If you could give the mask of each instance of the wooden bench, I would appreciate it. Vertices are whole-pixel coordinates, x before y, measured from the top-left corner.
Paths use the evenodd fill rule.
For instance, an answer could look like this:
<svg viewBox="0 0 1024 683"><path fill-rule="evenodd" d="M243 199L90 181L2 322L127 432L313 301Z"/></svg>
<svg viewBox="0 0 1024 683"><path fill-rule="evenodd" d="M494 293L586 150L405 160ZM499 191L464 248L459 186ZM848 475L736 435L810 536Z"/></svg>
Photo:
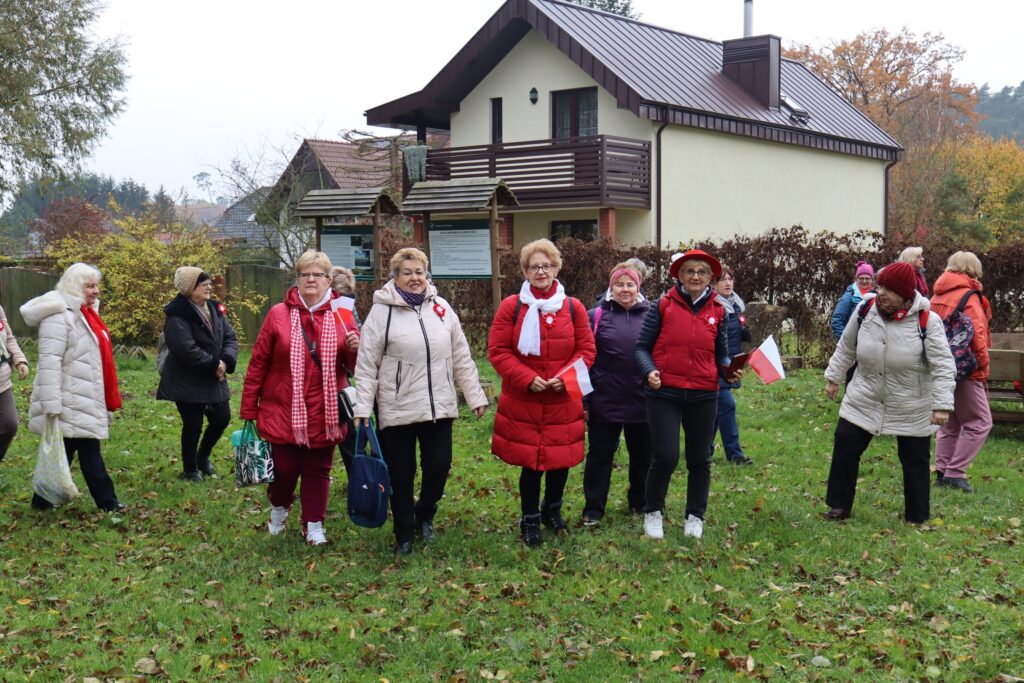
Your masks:
<svg viewBox="0 0 1024 683"><path fill-rule="evenodd" d="M991 333L992 347L989 351L990 363L988 385L989 401L1008 402L1024 404L1024 397L1014 389L1013 382L1024 380L1024 333ZM1005 422L1024 423L1024 410L1007 410L1003 404L998 407L993 406L992 415L994 422Z"/></svg>

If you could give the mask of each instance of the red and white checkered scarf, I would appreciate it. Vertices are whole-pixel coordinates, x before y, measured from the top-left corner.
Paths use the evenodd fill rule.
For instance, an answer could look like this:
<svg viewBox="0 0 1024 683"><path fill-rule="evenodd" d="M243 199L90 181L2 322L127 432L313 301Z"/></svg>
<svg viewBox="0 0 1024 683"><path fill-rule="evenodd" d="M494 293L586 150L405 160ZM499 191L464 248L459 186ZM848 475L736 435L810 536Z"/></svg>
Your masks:
<svg viewBox="0 0 1024 683"><path fill-rule="evenodd" d="M316 346L322 365L321 373L322 377L325 429L327 440L340 441L342 436L338 413L336 368L337 350L337 330L333 317L326 310ZM292 307L290 311L290 367L293 380L291 414L295 443L309 447L308 419L305 395L305 365L308 351L300 326L300 313L298 308Z"/></svg>

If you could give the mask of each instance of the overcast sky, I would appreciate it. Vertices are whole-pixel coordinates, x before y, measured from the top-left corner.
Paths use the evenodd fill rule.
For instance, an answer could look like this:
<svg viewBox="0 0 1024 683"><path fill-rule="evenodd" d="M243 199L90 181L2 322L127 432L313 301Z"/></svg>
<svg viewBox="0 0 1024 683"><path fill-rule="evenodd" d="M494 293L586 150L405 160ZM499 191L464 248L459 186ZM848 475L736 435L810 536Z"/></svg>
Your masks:
<svg viewBox="0 0 1024 683"><path fill-rule="evenodd" d="M365 109L420 89L488 19L504 0L375 0L291 0L287 1L179 0L173 3L108 0L97 29L100 37L120 36L126 45L130 78L127 110L115 122L88 166L115 179L133 178L154 190L161 185L176 193L181 187L194 196L202 195L192 179L197 173L227 167L233 157L250 158L271 149L295 150L302 137L336 138L341 129L365 128ZM805 42L818 45L879 27L897 31L906 24L916 33L935 32L966 51L965 59L955 68L958 79L997 89L1024 81L1024 66L1017 49L1024 8L1012 0L975 0L969 3L917 0L754 0L754 33L780 35L784 46ZM742 36L742 0L633 0L642 21L717 41Z"/></svg>

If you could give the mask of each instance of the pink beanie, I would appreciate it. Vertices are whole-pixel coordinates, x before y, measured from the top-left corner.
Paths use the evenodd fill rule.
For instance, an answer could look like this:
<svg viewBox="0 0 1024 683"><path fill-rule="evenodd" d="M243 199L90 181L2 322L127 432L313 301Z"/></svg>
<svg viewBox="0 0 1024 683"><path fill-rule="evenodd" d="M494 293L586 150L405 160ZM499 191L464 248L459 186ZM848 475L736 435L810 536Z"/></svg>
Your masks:
<svg viewBox="0 0 1024 683"><path fill-rule="evenodd" d="M634 268L620 268L612 272L609 282L609 287L610 287L623 276L627 276L635 282L638 288L641 284L641 279L639 274Z"/></svg>
<svg viewBox="0 0 1024 683"><path fill-rule="evenodd" d="M874 270L872 266L865 261L858 261L855 274L855 277L859 277L862 275L866 275L874 277Z"/></svg>

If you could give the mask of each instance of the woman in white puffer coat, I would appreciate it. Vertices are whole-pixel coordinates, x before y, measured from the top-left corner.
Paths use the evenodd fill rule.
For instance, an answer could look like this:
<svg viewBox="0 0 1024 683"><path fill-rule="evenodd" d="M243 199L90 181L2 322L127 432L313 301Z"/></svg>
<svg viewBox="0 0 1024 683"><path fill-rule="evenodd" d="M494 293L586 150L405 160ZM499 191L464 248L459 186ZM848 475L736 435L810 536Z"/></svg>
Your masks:
<svg viewBox="0 0 1024 683"><path fill-rule="evenodd" d="M100 440L107 439L110 413L121 406L110 335L98 314L100 272L88 264L76 263L67 268L54 290L31 300L21 306L21 315L30 326L38 326L39 358L30 402L29 427L33 433L42 434L48 418L56 417L69 462L78 454L82 472L96 505L104 511L117 511L125 507L118 499L100 452ZM31 505L37 509L49 509L55 505L35 493Z"/></svg>
<svg viewBox="0 0 1024 683"><path fill-rule="evenodd" d="M953 408L953 392L955 385L955 367L941 318L930 312L929 301L916 291L915 272L910 264L899 262L886 267L878 276L878 296L867 296L846 327L825 373L827 395L834 400L848 369L857 363L856 372L848 386L840 408L826 498L829 509L824 515L826 519L841 520L850 517L855 494L860 459L874 435L895 435L904 478L905 521L922 524L929 516L931 438L939 426L946 423Z"/></svg>

